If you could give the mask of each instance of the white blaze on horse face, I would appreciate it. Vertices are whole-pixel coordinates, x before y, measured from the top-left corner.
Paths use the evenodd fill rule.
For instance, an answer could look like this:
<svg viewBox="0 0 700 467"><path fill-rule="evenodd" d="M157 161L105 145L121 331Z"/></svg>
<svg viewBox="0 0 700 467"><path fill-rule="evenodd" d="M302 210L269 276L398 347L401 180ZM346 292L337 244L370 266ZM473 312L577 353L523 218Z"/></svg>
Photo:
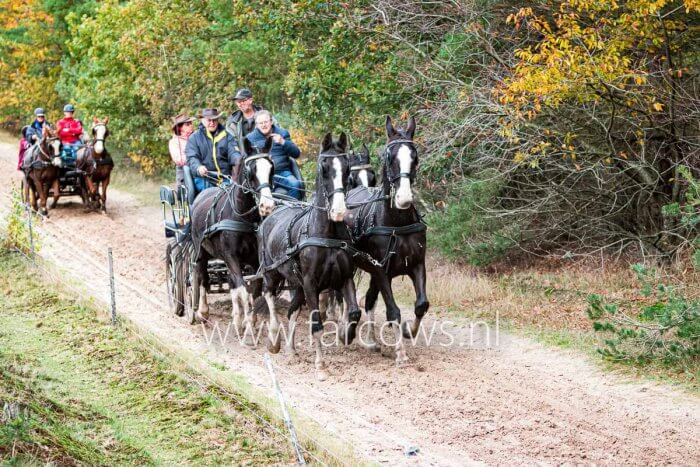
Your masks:
<svg viewBox="0 0 700 467"><path fill-rule="evenodd" d="M275 205L269 185L261 190L260 191L259 211L261 216L267 216L271 214ZM271 176L272 166L269 160L261 158L256 160L256 174L259 185L265 184L269 184Z"/></svg>
<svg viewBox="0 0 700 467"><path fill-rule="evenodd" d="M362 185L363 186L369 188L369 186L368 171L365 169L363 169L359 171L358 176Z"/></svg>
<svg viewBox="0 0 700 467"><path fill-rule="evenodd" d="M50 147L51 147L53 151L53 155L56 157L60 156L60 144L61 146L60 140L56 139L50 143Z"/></svg>
<svg viewBox="0 0 700 467"><path fill-rule="evenodd" d="M402 176L399 180L399 187L395 196L395 204L398 209L407 209L412 205L413 201L413 192L412 194L410 179ZM407 145L404 144L399 147L397 156L401 173L410 173L411 170L412 156L411 148Z"/></svg>
<svg viewBox="0 0 700 467"><path fill-rule="evenodd" d="M95 133L95 139L96 141L94 147L96 154L101 154L104 150L104 140L107 129L105 125L100 124L94 127Z"/></svg>
<svg viewBox="0 0 700 467"><path fill-rule="evenodd" d="M342 191L333 194L330 212L330 217L333 222L341 222L343 219L346 211L345 196ZM342 189L343 187L342 166L339 158L335 157L332 160L334 171L333 184L334 190Z"/></svg>

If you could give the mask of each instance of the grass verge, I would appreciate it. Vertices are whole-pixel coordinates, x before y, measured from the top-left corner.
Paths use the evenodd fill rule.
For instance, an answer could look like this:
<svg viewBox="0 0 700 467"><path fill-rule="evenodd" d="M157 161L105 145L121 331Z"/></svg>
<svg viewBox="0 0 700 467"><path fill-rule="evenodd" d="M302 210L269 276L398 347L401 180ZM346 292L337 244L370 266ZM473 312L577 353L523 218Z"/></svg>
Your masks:
<svg viewBox="0 0 700 467"><path fill-rule="evenodd" d="M276 464L293 462L287 441L264 426L249 413L252 404L243 405L210 387L192 383L195 376L176 371L167 359L154 355L124 329L112 326L100 320L92 309L79 305L56 289L36 281L33 271L20 256L0 250L0 402L0 408L5 408L0 425L0 458L10 465L18 465L53 462L61 465L131 463L155 465L191 463L214 464Z"/></svg>

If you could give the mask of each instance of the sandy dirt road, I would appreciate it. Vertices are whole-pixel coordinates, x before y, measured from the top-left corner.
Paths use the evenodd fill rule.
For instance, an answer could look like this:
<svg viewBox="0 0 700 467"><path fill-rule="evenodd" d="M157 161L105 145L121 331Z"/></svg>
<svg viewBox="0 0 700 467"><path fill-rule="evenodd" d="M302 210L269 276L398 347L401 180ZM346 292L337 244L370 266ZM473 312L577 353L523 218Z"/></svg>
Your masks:
<svg viewBox="0 0 700 467"><path fill-rule="evenodd" d="M356 345L329 348L326 355L331 377L322 383L314 380L313 357L304 328L299 339L300 360L290 360L283 353L273 356L284 391L297 412L317 421L321 426L351 444L358 455L378 463L419 465L604 463L699 465L700 461L700 399L657 384L623 381L620 377L602 372L587 361L493 329L488 336L481 325L473 336L468 322L452 323L429 314L425 329L436 329L439 336L429 347L422 340L408 351L413 364L406 368L396 368L390 348L374 354ZM122 284L117 298L120 311L151 333L242 374L253 385L267 392L270 380L262 363L265 345L250 350L235 341L206 343L206 335L212 334L212 326L190 326L167 311L164 281L164 245L160 209L139 204L131 195L113 190L109 193L108 214L85 213L77 201L62 200L42 227L52 234L43 240L43 253L98 297L105 297L105 251L109 245L114 249L115 270ZM4 143L0 145L0 191L5 193L21 178L14 169L16 148ZM224 328L229 322L230 303L226 294L213 301L212 320ZM407 446L417 446L421 451L410 457L404 453ZM404 319L412 317L412 307L403 307ZM0 195L0 204L7 204L7 197ZM447 346L449 333L455 341Z"/></svg>

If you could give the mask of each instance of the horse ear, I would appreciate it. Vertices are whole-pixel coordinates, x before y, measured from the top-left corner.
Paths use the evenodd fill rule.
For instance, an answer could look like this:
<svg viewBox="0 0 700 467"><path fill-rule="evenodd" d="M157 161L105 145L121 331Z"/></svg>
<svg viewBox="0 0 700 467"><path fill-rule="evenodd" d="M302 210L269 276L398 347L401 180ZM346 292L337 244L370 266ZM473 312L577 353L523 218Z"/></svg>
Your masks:
<svg viewBox="0 0 700 467"><path fill-rule="evenodd" d="M338 143L343 153L344 151L345 153L347 146L348 148L348 140L347 136L345 132L341 132Z"/></svg>
<svg viewBox="0 0 700 467"><path fill-rule="evenodd" d="M109 116L108 116L106 117L105 118L104 123L105 125L108 124L109 120Z"/></svg>
<svg viewBox="0 0 700 467"><path fill-rule="evenodd" d="M369 157L369 149L365 143L363 143L362 146L362 155L365 157Z"/></svg>
<svg viewBox="0 0 700 467"><path fill-rule="evenodd" d="M332 135L329 131L324 137L321 144L321 151L323 152L331 148L333 143L332 139Z"/></svg>
<svg viewBox="0 0 700 467"><path fill-rule="evenodd" d="M251 155L255 153L256 151L249 139L245 137L243 137L243 145L245 152L247 155Z"/></svg>
<svg viewBox="0 0 700 467"><path fill-rule="evenodd" d="M415 132L416 123L415 121L415 117L411 116L409 120L406 132L407 137L412 140Z"/></svg>
<svg viewBox="0 0 700 467"><path fill-rule="evenodd" d="M265 144L262 150L262 153L269 153L272 147L273 143L274 142L272 136L268 137L267 136Z"/></svg>
<svg viewBox="0 0 700 467"><path fill-rule="evenodd" d="M396 135L396 131L392 123L391 117L387 114L386 121L386 125L385 123L386 128L387 138L391 139L392 138Z"/></svg>
<svg viewBox="0 0 700 467"><path fill-rule="evenodd" d="M99 123L99 119L95 116L93 116L93 124L95 124L95 125Z"/></svg>

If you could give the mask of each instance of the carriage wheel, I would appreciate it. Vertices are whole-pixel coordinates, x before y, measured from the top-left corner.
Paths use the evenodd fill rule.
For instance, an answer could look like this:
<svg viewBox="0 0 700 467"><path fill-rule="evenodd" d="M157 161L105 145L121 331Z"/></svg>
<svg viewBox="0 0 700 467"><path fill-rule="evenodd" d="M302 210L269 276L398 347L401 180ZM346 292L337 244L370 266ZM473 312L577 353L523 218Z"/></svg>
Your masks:
<svg viewBox="0 0 700 467"><path fill-rule="evenodd" d="M165 260L166 272L166 284L168 295L169 309L177 316L183 316L185 311L185 298L186 264L183 264L182 258L177 258L178 252L175 248L174 242L169 242L166 247L166 256Z"/></svg>
<svg viewBox="0 0 700 467"><path fill-rule="evenodd" d="M188 265L187 269L189 272L189 276L186 283L185 294L185 315L189 324L196 324L197 320L197 311L199 303L199 294L200 292L199 287L193 287L193 277L195 273L193 270L193 265Z"/></svg>

